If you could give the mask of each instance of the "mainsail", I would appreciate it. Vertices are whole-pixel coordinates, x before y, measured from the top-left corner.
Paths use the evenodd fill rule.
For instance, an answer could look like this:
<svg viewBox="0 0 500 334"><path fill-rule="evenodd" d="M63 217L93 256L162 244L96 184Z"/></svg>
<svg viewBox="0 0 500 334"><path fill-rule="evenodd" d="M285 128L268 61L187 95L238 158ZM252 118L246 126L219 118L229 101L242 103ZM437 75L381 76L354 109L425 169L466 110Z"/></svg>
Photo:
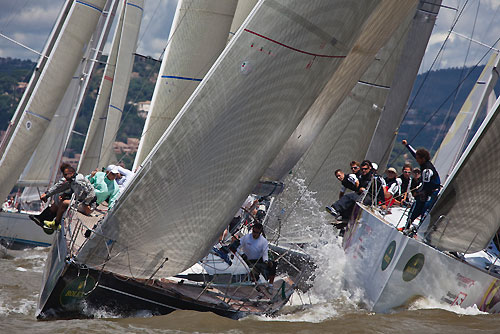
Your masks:
<svg viewBox="0 0 500 334"><path fill-rule="evenodd" d="M75 1L72 5L46 64L29 99L12 136L0 161L0 198L5 198L13 187L48 126L81 60L83 53L92 33L95 29L105 4L106 0L88 0L87 2Z"/></svg>
<svg viewBox="0 0 500 334"><path fill-rule="evenodd" d="M369 16L387 12L388 17L404 18L415 5L415 1L334 1L328 0L311 2L266 0L259 2L243 26L229 44L155 147L119 201L77 256L77 261L92 266L103 266L107 270L135 277L168 276L181 272L204 256L227 225L234 213L297 126L307 111L350 50Z"/></svg>
<svg viewBox="0 0 500 334"><path fill-rule="evenodd" d="M147 117L134 163L134 169L139 167L167 128L186 102L215 61L225 47L227 39L237 2L233 0L214 1L210 0L179 0L170 33L169 40L161 66L152 99L150 110Z"/></svg>
<svg viewBox="0 0 500 334"><path fill-rule="evenodd" d="M99 93L97 97L78 168L79 172L86 174L98 167L106 166L112 157L112 146L120 121L121 115L116 108L123 110L126 95L129 83L134 50L136 45L142 14L142 1L124 4L121 8L115 31L100 86ZM107 141L103 141L106 127L108 131ZM118 55L119 51L123 53L120 58L120 63L118 63ZM121 45L122 38L127 42ZM111 103L112 96L115 102Z"/></svg>
<svg viewBox="0 0 500 334"><path fill-rule="evenodd" d="M500 111L500 98L494 106L494 111L489 113L459 161L445 184L444 189L430 213L430 221L426 236L430 244L442 250L468 253L472 253L482 250L486 247L500 227L500 208L496 200L500 194L500 189L496 186L496 182L500 177L500 171L497 167L498 152L496 150L500 136L500 119L498 115Z"/></svg>
<svg viewBox="0 0 500 334"><path fill-rule="evenodd" d="M434 157L434 164L439 174L443 181L447 178L466 145L466 141L469 137L470 131L478 116L480 111L484 109L496 83L499 75L497 69L500 62L500 57L497 52L493 52L471 91L447 133Z"/></svg>

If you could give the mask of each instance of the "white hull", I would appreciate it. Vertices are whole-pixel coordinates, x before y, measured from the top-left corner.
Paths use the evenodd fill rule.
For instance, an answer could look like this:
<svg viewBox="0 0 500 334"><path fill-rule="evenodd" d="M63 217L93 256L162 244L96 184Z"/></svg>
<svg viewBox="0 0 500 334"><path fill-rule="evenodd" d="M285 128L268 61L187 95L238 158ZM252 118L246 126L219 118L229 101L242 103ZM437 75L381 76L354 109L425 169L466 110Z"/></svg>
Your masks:
<svg viewBox="0 0 500 334"><path fill-rule="evenodd" d="M20 249L35 247L47 247L51 245L53 240L53 235L45 234L42 229L29 219L28 214L24 213L0 212L0 240L7 248Z"/></svg>
<svg viewBox="0 0 500 334"><path fill-rule="evenodd" d="M363 206L357 206L354 212L344 239L344 247L348 258L347 263L346 275L349 286L364 288L365 298L368 308L376 312L386 312L392 309L406 304L419 297L423 297L452 305L458 305L465 308L475 305L482 311L492 313L500 313L500 286L499 275L474 266L429 246L413 238L408 238L391 225L380 215ZM391 257L391 247L394 250Z"/></svg>

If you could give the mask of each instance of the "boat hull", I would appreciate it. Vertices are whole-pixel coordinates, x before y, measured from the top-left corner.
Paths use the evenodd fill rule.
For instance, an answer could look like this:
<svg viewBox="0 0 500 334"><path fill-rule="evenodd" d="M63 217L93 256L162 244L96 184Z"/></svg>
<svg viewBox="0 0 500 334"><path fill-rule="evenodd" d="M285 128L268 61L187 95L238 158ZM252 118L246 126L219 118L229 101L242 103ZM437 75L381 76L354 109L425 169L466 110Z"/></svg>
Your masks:
<svg viewBox="0 0 500 334"><path fill-rule="evenodd" d="M431 247L413 238L409 238L390 225L384 222L383 217L363 206L358 205L355 210L347 232L344 238L344 247L348 258L347 263L346 274L348 286L363 287L367 307L376 312L385 312L398 307L403 306L419 297L424 297L451 305L457 305L465 308L475 305L483 312L500 313L500 284L498 276L481 268L475 267L455 257Z"/></svg>
<svg viewBox="0 0 500 334"><path fill-rule="evenodd" d="M54 236L44 233L42 229L29 219L28 214L24 213L6 212L0 212L0 243L7 248L16 250L37 247L49 247L52 243Z"/></svg>
<svg viewBox="0 0 500 334"><path fill-rule="evenodd" d="M250 285L232 287L226 284L222 288L215 290L204 285L168 280L153 280L135 279L115 274L102 270L91 269L73 262L68 255L65 240L62 229L57 235L56 241L52 247L48 257L37 312L37 319L42 320L68 319L79 318L91 318L98 314L123 317L164 315L179 309L206 312L212 312L222 316L234 319L238 319L251 314L273 314L285 304L293 292L289 284L282 282L274 297L262 295ZM249 290L248 298L237 298L236 291ZM260 302L260 307L256 306Z"/></svg>

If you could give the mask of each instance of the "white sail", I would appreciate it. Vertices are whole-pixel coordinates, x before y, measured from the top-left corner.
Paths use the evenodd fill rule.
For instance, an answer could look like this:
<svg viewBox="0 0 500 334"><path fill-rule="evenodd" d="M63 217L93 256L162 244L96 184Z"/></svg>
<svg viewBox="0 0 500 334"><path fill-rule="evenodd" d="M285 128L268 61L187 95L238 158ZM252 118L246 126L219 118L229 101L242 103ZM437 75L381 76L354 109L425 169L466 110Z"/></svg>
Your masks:
<svg viewBox="0 0 500 334"><path fill-rule="evenodd" d="M384 105L382 114L365 157L369 160L377 163L382 171L386 166L396 138L398 129L403 119L407 106L407 102L409 97L430 37L435 24L437 15L441 4L441 0L421 0L406 39L406 44L398 66L395 71L396 74L391 84L391 89Z"/></svg>
<svg viewBox="0 0 500 334"><path fill-rule="evenodd" d="M500 171L497 167L497 149L500 136L500 98L494 106L494 112L489 113L450 175L439 198L430 213L430 223L426 233L427 238L430 244L442 250L469 253L481 251L488 245L500 226L500 208L496 200L500 194L500 188L495 185L500 176Z"/></svg>
<svg viewBox="0 0 500 334"><path fill-rule="evenodd" d="M90 79L95 67L96 61L104 46L108 32L112 22L112 16L109 12L111 7L111 3L117 3L117 1L109 1L106 6L84 55L83 61L79 65L74 75L56 112L38 145L30 161L24 170L17 183L18 185L47 186L55 181L56 176L63 152L67 145L78 113L82 104Z"/></svg>
<svg viewBox="0 0 500 334"><path fill-rule="evenodd" d="M228 38L228 42L236 33L250 13L255 6L258 0L238 0L237 6L234 15L231 25Z"/></svg>
<svg viewBox="0 0 500 334"><path fill-rule="evenodd" d="M328 0L311 2L266 0L258 3L243 28L239 30L155 147L112 211L77 255L77 261L92 266L103 266L107 270L135 277L166 276L175 274L187 268L204 256L227 225L234 213L289 137L354 44L359 32L370 15L386 18L406 17L416 1L334 1Z"/></svg>
<svg viewBox="0 0 500 334"><path fill-rule="evenodd" d="M44 48L36 66L36 68L31 77L26 89L6 130L5 134L2 138L0 145L0 156L3 156L4 152L23 113L30 97L46 64L47 64L48 58L56 42L58 35L60 32L73 3L73 0L66 0L66 1L58 17Z"/></svg>
<svg viewBox="0 0 500 334"><path fill-rule="evenodd" d="M147 117L134 163L134 169L139 167L154 146L203 78L226 45L227 37L236 7L236 0L179 0L173 23L170 32L169 40L156 84L152 99L150 110Z"/></svg>
<svg viewBox="0 0 500 334"><path fill-rule="evenodd" d="M466 144L466 141L469 137L470 131L478 116L480 111L485 107L496 83L498 79L498 75L497 68L500 63L500 58L497 52L493 52L471 91L448 131L433 159L433 162L442 180L446 180L456 162L459 158Z"/></svg>
<svg viewBox="0 0 500 334"><path fill-rule="evenodd" d="M116 157L113 150L113 144L116 138L125 104L131 75L140 26L142 19L144 0L128 0L124 6L123 24L119 38L119 47L112 87L111 94L107 111L106 121L100 155L99 166L107 166L108 164L116 162Z"/></svg>
<svg viewBox="0 0 500 334"><path fill-rule="evenodd" d="M106 0L88 0L87 2L75 1L72 6L47 63L38 81L15 130L0 161L0 198L5 198L14 185L49 124L80 61L86 45L89 41L91 35L95 29Z"/></svg>
<svg viewBox="0 0 500 334"><path fill-rule="evenodd" d="M123 25L125 5L123 1L118 9L119 13L112 41L110 50L102 77L92 116L87 133L84 144L78 167L78 171L84 174L88 174L95 169L99 167L99 163L107 117L107 113L110 103L110 99L115 73L119 44Z"/></svg>

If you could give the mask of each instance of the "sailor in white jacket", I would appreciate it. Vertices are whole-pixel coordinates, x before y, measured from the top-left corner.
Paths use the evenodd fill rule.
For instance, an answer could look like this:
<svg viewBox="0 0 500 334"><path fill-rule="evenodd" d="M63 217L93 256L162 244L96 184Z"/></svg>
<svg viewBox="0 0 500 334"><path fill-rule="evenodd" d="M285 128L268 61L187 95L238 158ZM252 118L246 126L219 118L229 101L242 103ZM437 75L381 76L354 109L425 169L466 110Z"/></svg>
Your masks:
<svg viewBox="0 0 500 334"><path fill-rule="evenodd" d="M256 282L258 279L260 273L269 281L269 288L272 288L276 272L276 264L268 259L268 240L262 235L263 227L261 223L255 223L252 228L252 233L250 233L241 238L240 243L240 250L244 253L243 258L252 270L251 274L252 280Z"/></svg>

